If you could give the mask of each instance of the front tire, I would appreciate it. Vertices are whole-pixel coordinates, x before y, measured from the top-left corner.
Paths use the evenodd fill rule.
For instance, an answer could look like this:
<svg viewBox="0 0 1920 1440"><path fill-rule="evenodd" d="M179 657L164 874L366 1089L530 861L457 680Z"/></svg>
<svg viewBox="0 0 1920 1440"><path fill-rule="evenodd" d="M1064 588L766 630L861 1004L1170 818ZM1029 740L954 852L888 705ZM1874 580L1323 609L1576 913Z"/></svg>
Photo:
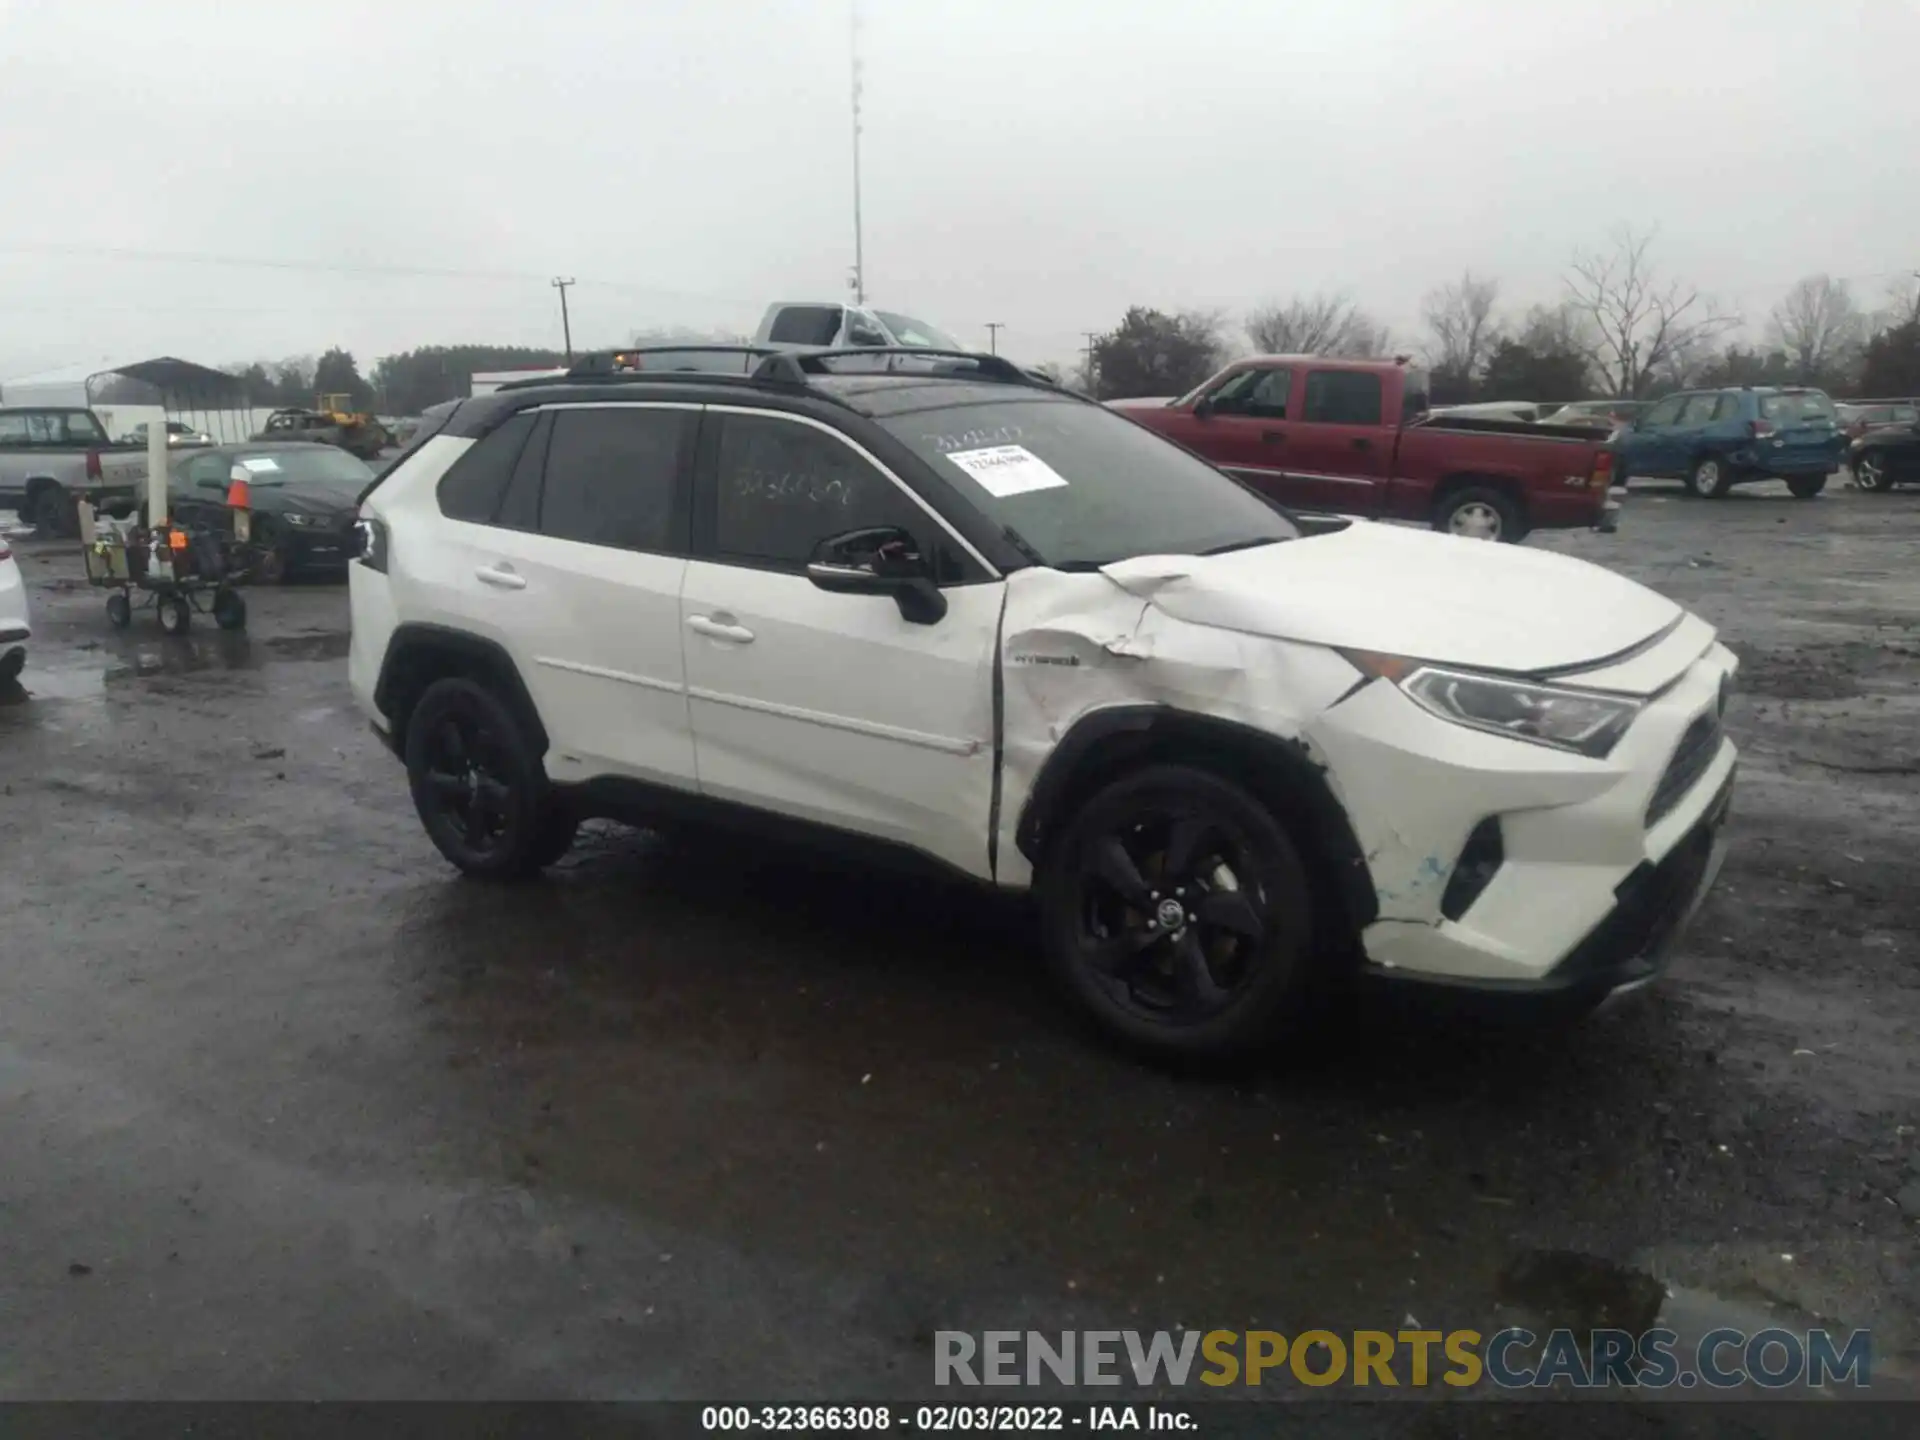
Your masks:
<svg viewBox="0 0 1920 1440"><path fill-rule="evenodd" d="M1432 522L1433 529L1466 538L1516 543L1526 535L1525 517L1511 496L1489 486L1469 486L1447 493L1436 507Z"/></svg>
<svg viewBox="0 0 1920 1440"><path fill-rule="evenodd" d="M1894 488L1886 467L1886 459L1883 451L1869 450L1861 454L1855 461L1853 467L1855 483L1859 489L1873 493L1886 494Z"/></svg>
<svg viewBox="0 0 1920 1440"><path fill-rule="evenodd" d="M26 659L26 652L24 648L17 648L0 657L0 686L9 686L16 682L24 670Z"/></svg>
<svg viewBox="0 0 1920 1440"><path fill-rule="evenodd" d="M156 605L157 617L161 630L169 636L183 636L191 626L192 610L186 599L180 596L161 596Z"/></svg>
<svg viewBox="0 0 1920 1440"><path fill-rule="evenodd" d="M518 879L532 874L557 857L545 779L518 722L505 704L485 686L464 678L447 678L430 685L414 707L408 723L404 748L410 791L423 826L439 852L464 873L486 879Z"/></svg>
<svg viewBox="0 0 1920 1440"><path fill-rule="evenodd" d="M1312 901L1304 864L1289 835L1264 806L1244 789L1207 771L1180 765L1154 765L1117 779L1084 803L1044 858L1038 889L1046 954L1057 980L1111 1038L1158 1059L1215 1060L1246 1054L1306 1017L1313 991Z"/></svg>
<svg viewBox="0 0 1920 1440"><path fill-rule="evenodd" d="M1724 497L1733 485L1733 474L1725 462L1713 457L1705 457L1695 463L1685 481L1687 493L1696 498L1720 499Z"/></svg>
<svg viewBox="0 0 1920 1440"><path fill-rule="evenodd" d="M212 613L218 628L227 631L239 631L245 628L247 621L247 608L244 598L237 592L230 589L220 589L215 594L212 605Z"/></svg>
<svg viewBox="0 0 1920 1440"><path fill-rule="evenodd" d="M1796 499L1812 499L1821 494L1827 484L1827 476L1799 476L1789 477L1787 481L1790 492Z"/></svg>

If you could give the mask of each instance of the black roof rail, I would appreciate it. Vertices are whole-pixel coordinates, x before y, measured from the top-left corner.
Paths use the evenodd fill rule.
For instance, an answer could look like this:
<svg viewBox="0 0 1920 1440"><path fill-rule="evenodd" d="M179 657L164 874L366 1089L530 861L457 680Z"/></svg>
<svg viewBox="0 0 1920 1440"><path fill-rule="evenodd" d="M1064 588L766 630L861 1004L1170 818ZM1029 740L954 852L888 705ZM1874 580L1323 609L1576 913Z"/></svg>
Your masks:
<svg viewBox="0 0 1920 1440"><path fill-rule="evenodd" d="M764 357L779 353L766 347L747 344L687 343L650 345L583 353L562 375L532 377L505 382L498 389L507 390L554 384L564 381L588 380L640 375L659 376L690 373L685 371L649 371L641 361L648 355L728 354L746 357ZM743 378L748 372L743 363L740 373ZM703 374L731 372L690 372Z"/></svg>
<svg viewBox="0 0 1920 1440"><path fill-rule="evenodd" d="M957 349L907 346L874 346L777 352L769 355L752 374L757 382L804 386L807 376L853 373L837 370L825 362L852 357L884 357L971 362L970 370L946 369L934 373L1052 388L1051 384L998 355ZM902 373L890 367L877 373Z"/></svg>

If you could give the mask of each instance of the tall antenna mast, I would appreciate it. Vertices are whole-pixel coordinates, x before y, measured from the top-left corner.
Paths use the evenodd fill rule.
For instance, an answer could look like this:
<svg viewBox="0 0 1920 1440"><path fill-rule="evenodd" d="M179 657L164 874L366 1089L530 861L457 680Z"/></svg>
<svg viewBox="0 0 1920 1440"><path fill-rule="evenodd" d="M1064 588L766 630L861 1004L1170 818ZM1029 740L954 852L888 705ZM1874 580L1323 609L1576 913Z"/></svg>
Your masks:
<svg viewBox="0 0 1920 1440"><path fill-rule="evenodd" d="M854 263L851 278L855 304L865 304L864 281L862 206L861 201L861 113L862 69L859 45L860 37L860 15L859 0L850 0L851 99L853 187Z"/></svg>

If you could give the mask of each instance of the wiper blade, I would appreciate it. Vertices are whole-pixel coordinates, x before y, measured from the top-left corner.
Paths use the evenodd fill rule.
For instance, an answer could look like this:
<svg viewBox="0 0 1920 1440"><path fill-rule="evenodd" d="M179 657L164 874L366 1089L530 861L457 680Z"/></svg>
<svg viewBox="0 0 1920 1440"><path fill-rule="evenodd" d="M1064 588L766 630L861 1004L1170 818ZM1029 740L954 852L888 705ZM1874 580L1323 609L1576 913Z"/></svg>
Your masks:
<svg viewBox="0 0 1920 1440"><path fill-rule="evenodd" d="M1215 556L1241 550L1279 543L1284 537L1262 537L1228 542L1196 552L1202 556Z"/></svg>
<svg viewBox="0 0 1920 1440"><path fill-rule="evenodd" d="M1012 526L1003 524L1001 528L1002 535L1030 564L1046 567L1047 563L1037 550Z"/></svg>

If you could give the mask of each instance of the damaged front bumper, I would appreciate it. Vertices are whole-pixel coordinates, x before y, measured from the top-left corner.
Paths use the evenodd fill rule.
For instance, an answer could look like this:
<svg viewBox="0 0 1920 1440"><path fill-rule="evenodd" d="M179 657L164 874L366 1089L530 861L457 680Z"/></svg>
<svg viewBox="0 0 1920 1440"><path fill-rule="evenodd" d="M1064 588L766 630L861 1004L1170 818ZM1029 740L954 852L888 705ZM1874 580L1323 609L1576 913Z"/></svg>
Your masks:
<svg viewBox="0 0 1920 1440"><path fill-rule="evenodd" d="M1652 699L1605 764L1473 734L1411 712L1388 686L1370 687L1324 717L1314 729L1358 832L1379 901L1379 917L1361 932L1370 970L1385 976L1493 991L1609 990L1639 984L1658 973L1688 918L1714 881L1737 756L1719 721L1734 657L1716 644ZM1593 674L1628 689L1633 665L1661 668L1659 654ZM1671 644L1689 650L1697 641L1677 631ZM1475 837L1496 836L1491 850Z"/></svg>

